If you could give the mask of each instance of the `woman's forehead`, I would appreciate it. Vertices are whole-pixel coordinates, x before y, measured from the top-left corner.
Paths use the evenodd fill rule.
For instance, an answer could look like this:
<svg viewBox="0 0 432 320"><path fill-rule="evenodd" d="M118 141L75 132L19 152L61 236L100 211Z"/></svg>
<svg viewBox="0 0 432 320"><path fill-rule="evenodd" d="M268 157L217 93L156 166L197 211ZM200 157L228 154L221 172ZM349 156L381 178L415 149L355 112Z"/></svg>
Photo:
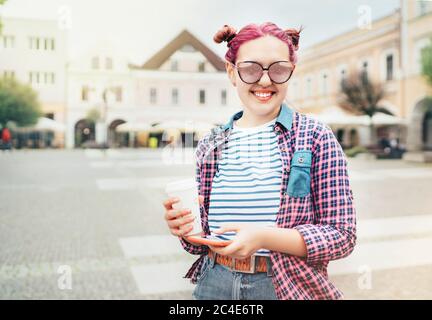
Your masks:
<svg viewBox="0 0 432 320"><path fill-rule="evenodd" d="M284 60L289 60L289 49L287 44L281 40L275 37L271 36L266 36L251 40L246 42L241 45L238 51L237 56L237 61L255 61L263 64L270 63L275 61Z"/></svg>

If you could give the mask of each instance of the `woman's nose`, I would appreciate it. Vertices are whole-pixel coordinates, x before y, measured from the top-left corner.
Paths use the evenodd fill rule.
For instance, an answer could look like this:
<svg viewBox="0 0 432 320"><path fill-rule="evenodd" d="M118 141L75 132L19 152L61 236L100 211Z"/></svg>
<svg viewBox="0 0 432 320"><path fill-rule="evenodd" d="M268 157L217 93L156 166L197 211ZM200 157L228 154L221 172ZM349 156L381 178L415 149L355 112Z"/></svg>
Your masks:
<svg viewBox="0 0 432 320"><path fill-rule="evenodd" d="M262 75L258 83L260 85L264 87L265 86L271 85L272 82L269 76L268 77L268 72L269 71L265 70Z"/></svg>

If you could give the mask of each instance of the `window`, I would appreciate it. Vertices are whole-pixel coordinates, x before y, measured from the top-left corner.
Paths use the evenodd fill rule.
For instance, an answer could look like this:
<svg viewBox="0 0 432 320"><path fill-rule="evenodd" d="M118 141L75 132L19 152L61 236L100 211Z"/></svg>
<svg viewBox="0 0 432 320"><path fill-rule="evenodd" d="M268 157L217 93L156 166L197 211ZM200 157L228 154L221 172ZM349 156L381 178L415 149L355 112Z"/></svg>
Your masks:
<svg viewBox="0 0 432 320"><path fill-rule="evenodd" d="M362 76L364 79L368 79L369 67L369 62L367 61L363 61L361 65L360 71Z"/></svg>
<svg viewBox="0 0 432 320"><path fill-rule="evenodd" d="M228 90L224 89L221 92L221 105L225 106L226 104L227 106L227 91Z"/></svg>
<svg viewBox="0 0 432 320"><path fill-rule="evenodd" d="M198 66L198 71L201 72L205 72L205 62L200 62Z"/></svg>
<svg viewBox="0 0 432 320"><path fill-rule="evenodd" d="M390 81L393 80L393 54L388 54L386 57L386 81Z"/></svg>
<svg viewBox="0 0 432 320"><path fill-rule="evenodd" d="M3 72L3 78L8 79L14 79L15 77L15 73L14 71L6 70L4 71Z"/></svg>
<svg viewBox="0 0 432 320"><path fill-rule="evenodd" d="M105 60L105 67L107 70L111 70L113 66L112 61L112 59L108 57Z"/></svg>
<svg viewBox="0 0 432 320"><path fill-rule="evenodd" d="M343 85L344 85L347 78L347 70L344 68L343 67L340 71L340 86L341 90Z"/></svg>
<svg viewBox="0 0 432 320"><path fill-rule="evenodd" d="M150 103L152 104L156 104L157 100L157 93L156 88L151 88L150 91Z"/></svg>
<svg viewBox="0 0 432 320"><path fill-rule="evenodd" d="M199 103L201 104L205 104L205 90L199 90Z"/></svg>
<svg viewBox="0 0 432 320"><path fill-rule="evenodd" d="M81 101L89 101L89 94L90 90L88 86L83 86L81 90Z"/></svg>
<svg viewBox="0 0 432 320"><path fill-rule="evenodd" d="M3 48L7 49L10 48L14 48L15 44L15 37L13 36L8 35L4 35L0 37L2 38L2 40Z"/></svg>
<svg viewBox="0 0 432 320"><path fill-rule="evenodd" d="M178 90L179 89L176 88L172 89L172 103L173 105L177 105L178 103Z"/></svg>
<svg viewBox="0 0 432 320"><path fill-rule="evenodd" d="M326 73L322 73L321 78L321 85L320 92L323 96L324 95L328 94L328 74Z"/></svg>
<svg viewBox="0 0 432 320"><path fill-rule="evenodd" d="M120 87L116 87L113 89L116 101L117 102L121 102L122 100L122 87L118 86Z"/></svg>
<svg viewBox="0 0 432 320"><path fill-rule="evenodd" d="M32 50L36 49L36 39L33 37L29 37L29 49Z"/></svg>
<svg viewBox="0 0 432 320"><path fill-rule="evenodd" d="M294 100L298 99L298 84L296 80L289 82L288 97L289 99Z"/></svg>
<svg viewBox="0 0 432 320"><path fill-rule="evenodd" d="M417 2L416 0L417 8L416 6L417 16L421 16L425 15L431 11L432 11L432 4L430 0L418 0Z"/></svg>
<svg viewBox="0 0 432 320"><path fill-rule="evenodd" d="M312 93L312 80L309 76L306 80L306 88L305 92L306 98L307 98L311 97Z"/></svg>
<svg viewBox="0 0 432 320"><path fill-rule="evenodd" d="M35 50L54 51L55 49L55 39L53 38L45 38L33 37L29 37L29 49L31 50Z"/></svg>
<svg viewBox="0 0 432 320"><path fill-rule="evenodd" d="M92 63L92 69L99 69L99 58L97 57L93 57L92 60L91 65Z"/></svg>
<svg viewBox="0 0 432 320"><path fill-rule="evenodd" d="M171 61L171 71L178 71L178 62L176 60L172 60L174 61Z"/></svg>
<svg viewBox="0 0 432 320"><path fill-rule="evenodd" d="M32 72L30 76L30 82L34 81L33 82L45 84L54 84L55 80L55 76L54 73L50 72Z"/></svg>
<svg viewBox="0 0 432 320"><path fill-rule="evenodd" d="M34 84L34 83L38 84L42 81L41 80L42 77L40 72L38 72L32 71L34 72L29 72L29 82L30 84Z"/></svg>

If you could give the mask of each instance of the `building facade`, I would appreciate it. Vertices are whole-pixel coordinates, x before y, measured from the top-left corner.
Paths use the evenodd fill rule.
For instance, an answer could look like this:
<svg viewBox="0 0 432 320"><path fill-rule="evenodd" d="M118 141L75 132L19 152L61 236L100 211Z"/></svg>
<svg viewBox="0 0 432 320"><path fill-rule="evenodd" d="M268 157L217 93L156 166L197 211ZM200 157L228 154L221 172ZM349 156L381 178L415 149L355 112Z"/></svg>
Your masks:
<svg viewBox="0 0 432 320"><path fill-rule="evenodd" d="M99 46L77 61L70 62L68 80L67 147L78 147L84 142L104 135L107 129L107 141L109 146L131 145L116 134L116 127L126 122L153 125L169 121L178 123L179 127L153 134L160 140L164 139L164 134L173 135L176 140L181 136L183 123L193 128L195 124L205 122L213 125L224 122L235 112L241 109L240 102L226 75L224 61L188 31L184 30L163 48L142 65L132 65L109 45ZM86 120L89 110L98 109L102 115L106 111L105 127L97 131L97 126ZM148 146L148 134L138 136L138 141L134 145ZM108 91L108 99L104 102L103 95L104 91Z"/></svg>
<svg viewBox="0 0 432 320"><path fill-rule="evenodd" d="M61 28L56 20L41 20L6 16L2 18L3 28L0 37L0 76L14 78L23 83L27 83L37 92L44 115L52 119L63 123L65 121L66 107L66 73L67 51L67 32Z"/></svg>
<svg viewBox="0 0 432 320"><path fill-rule="evenodd" d="M389 15L359 26L354 29L312 46L301 52L295 74L290 82L288 97L293 104L305 113L322 115L338 109L338 101L341 89L341 81L351 73L357 71L363 71L375 82L383 83L387 94L381 105L389 110L402 121L397 125L376 124L379 135L398 139L411 151L420 151L432 149L432 130L431 117L425 110L425 98L431 95L432 91L421 74L421 50L430 43L432 35L432 1L420 1L402 0L400 9ZM369 143L369 131L367 127L353 124L332 124L331 119L329 124L336 133L343 144L350 146Z"/></svg>

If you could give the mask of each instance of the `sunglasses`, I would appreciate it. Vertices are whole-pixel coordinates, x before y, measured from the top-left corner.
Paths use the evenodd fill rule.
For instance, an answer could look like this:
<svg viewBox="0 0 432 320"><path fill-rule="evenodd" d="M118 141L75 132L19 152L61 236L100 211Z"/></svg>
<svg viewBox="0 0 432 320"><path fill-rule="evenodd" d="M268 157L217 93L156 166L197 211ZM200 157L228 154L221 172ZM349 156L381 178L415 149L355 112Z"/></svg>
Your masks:
<svg viewBox="0 0 432 320"><path fill-rule="evenodd" d="M253 84L258 82L261 78L264 72L267 71L269 77L273 83L280 84L287 82L291 77L295 68L295 65L288 61L277 61L270 64L268 68L264 68L260 63L253 61L243 61L235 65L233 63L229 62L233 67L237 69L239 76L243 82L249 84Z"/></svg>

